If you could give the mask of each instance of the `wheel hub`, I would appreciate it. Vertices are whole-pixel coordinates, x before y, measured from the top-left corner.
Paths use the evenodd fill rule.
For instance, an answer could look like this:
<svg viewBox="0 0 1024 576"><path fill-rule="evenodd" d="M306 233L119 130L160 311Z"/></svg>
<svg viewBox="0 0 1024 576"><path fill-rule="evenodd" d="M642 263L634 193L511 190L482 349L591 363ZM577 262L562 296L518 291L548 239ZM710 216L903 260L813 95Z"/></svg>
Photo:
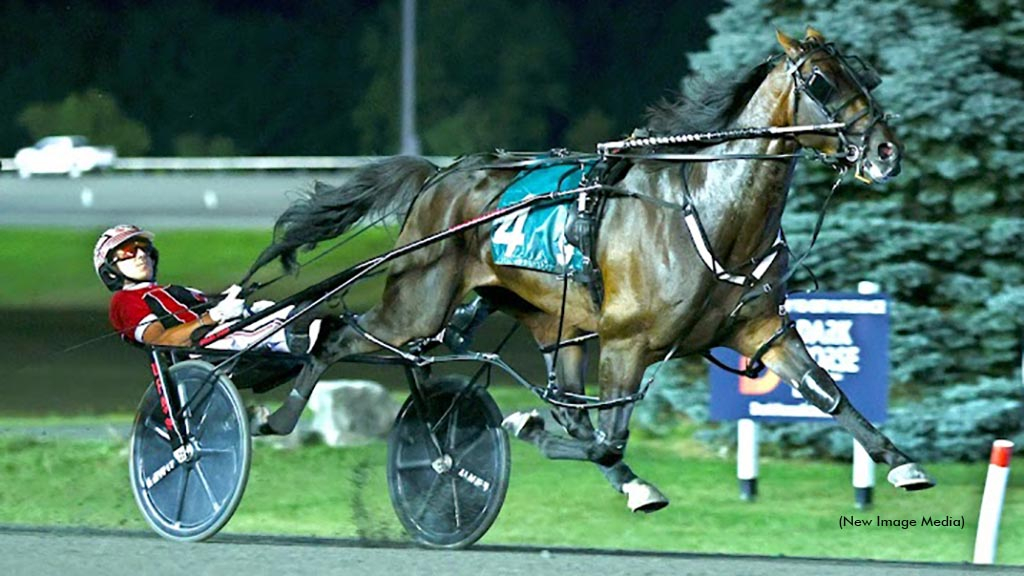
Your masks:
<svg viewBox="0 0 1024 576"><path fill-rule="evenodd" d="M180 464L184 464L192 460L195 456L197 452L195 442L191 440L190 442L179 447L173 451L173 458Z"/></svg>
<svg viewBox="0 0 1024 576"><path fill-rule="evenodd" d="M453 467L453 461L450 455L444 454L432 462L431 465L435 472L440 475L448 472Z"/></svg>

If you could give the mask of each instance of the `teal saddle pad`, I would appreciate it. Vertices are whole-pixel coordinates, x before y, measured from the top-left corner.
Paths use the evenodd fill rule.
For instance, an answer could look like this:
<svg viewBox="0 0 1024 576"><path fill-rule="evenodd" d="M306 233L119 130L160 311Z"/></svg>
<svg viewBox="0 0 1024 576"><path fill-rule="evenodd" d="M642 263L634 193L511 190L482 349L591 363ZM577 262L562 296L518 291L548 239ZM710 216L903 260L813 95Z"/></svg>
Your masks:
<svg viewBox="0 0 1024 576"><path fill-rule="evenodd" d="M557 203L525 208L495 221L491 231L492 255L496 264L558 274L581 270L583 261L581 252L566 240L566 226L574 208L575 199L568 199ZM537 165L521 171L503 193L499 200L498 207L503 208L534 196L555 191L565 191L579 187L582 177L592 169L596 161L581 162L577 160L568 163L563 159L539 160Z"/></svg>

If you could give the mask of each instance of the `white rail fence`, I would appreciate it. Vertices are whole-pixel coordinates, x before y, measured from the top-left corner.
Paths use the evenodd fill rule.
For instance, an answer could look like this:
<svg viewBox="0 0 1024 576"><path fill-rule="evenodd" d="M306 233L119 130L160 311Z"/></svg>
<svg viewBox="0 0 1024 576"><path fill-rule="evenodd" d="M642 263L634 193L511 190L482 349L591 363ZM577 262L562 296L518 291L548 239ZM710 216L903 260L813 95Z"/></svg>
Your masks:
<svg viewBox="0 0 1024 576"><path fill-rule="evenodd" d="M157 171L233 171L344 170L353 169L386 158L383 156L264 156L258 157L136 157L117 158L113 167L114 171L136 172ZM444 156L425 157L435 164L446 165L455 158ZM4 157L0 163L3 171L15 171L13 159Z"/></svg>

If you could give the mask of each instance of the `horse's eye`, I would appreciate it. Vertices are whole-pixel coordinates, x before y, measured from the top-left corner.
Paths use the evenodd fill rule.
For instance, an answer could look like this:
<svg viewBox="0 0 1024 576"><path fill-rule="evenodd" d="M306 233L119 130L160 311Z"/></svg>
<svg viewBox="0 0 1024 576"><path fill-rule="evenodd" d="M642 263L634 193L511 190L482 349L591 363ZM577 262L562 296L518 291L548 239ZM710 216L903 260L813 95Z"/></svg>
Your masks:
<svg viewBox="0 0 1024 576"><path fill-rule="evenodd" d="M834 95L836 90L835 87L829 79L823 75L819 69L815 68L805 83L806 90L811 97L821 103L827 103Z"/></svg>

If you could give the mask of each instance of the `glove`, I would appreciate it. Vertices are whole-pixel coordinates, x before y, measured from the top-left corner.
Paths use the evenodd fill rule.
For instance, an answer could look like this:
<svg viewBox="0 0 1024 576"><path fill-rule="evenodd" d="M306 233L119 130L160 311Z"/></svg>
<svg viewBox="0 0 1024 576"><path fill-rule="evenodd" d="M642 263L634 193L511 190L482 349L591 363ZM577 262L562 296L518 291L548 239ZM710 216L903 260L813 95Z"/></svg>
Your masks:
<svg viewBox="0 0 1024 576"><path fill-rule="evenodd" d="M231 320L239 317L243 315L245 304L245 300L238 297L242 289L241 286L233 285L223 292L223 299L215 306L208 311L210 318L216 323L220 323L227 320Z"/></svg>

